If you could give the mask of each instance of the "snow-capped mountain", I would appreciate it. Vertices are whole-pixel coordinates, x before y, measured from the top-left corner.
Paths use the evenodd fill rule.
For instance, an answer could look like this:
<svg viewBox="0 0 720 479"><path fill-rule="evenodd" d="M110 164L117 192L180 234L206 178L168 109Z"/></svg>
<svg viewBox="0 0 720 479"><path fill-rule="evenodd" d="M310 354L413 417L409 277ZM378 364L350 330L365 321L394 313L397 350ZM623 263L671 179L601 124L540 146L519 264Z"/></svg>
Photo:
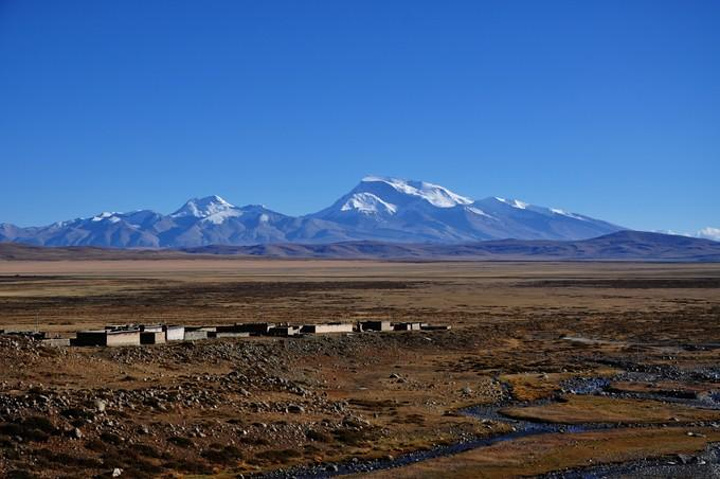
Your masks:
<svg viewBox="0 0 720 479"><path fill-rule="evenodd" d="M444 187L430 183L371 176L365 178L351 191L328 208L309 216L342 224L353 229L355 239L389 240L407 242L462 242L491 239L515 238L522 239L582 239L598 236L623 229L615 225L558 209L531 205L519 200L491 197L476 201L453 192Z"/></svg>
<svg viewBox="0 0 720 479"><path fill-rule="evenodd" d="M178 210L169 216L173 218L200 218L216 224L221 224L227 217L241 216L239 209L219 196L214 195L203 198L194 198L188 201Z"/></svg>
<svg viewBox="0 0 720 479"><path fill-rule="evenodd" d="M328 208L311 216L326 219L331 219L343 221L352 218L375 217L389 217L410 209L437 208L442 209L471 204L472 200L456 194L441 186L429 183L371 176L365 178L351 191Z"/></svg>
<svg viewBox="0 0 720 479"><path fill-rule="evenodd" d="M454 243L506 238L533 239L575 240L595 237L624 229L616 225L559 209L532 205L516 199L493 197L477 200L457 194L442 186L425 182L370 176L363 179L357 186L326 209L301 217L287 216L259 205L235 206L218 196L191 199L175 212L165 215L148 210L126 213L104 212L92 217L60 222L44 227L22 228L7 224L0 224L0 240L47 246L97 246L127 248L170 248L212 245L240 245L276 243L326 243L357 240L369 240L414 243Z"/></svg>

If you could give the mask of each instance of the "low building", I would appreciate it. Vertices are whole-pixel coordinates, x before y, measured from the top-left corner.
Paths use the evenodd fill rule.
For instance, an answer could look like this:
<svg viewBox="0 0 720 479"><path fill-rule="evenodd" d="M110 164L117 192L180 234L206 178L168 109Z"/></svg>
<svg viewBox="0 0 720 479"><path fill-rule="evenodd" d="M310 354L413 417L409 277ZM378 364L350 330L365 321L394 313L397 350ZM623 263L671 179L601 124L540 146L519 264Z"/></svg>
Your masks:
<svg viewBox="0 0 720 479"><path fill-rule="evenodd" d="M103 328L108 331L127 331L142 330L142 327L137 325L128 323L129 324L125 324L107 325Z"/></svg>
<svg viewBox="0 0 720 479"><path fill-rule="evenodd" d="M216 326L185 326L185 330L188 331L196 331L198 330L208 332L214 332L218 329L217 328Z"/></svg>
<svg viewBox="0 0 720 479"><path fill-rule="evenodd" d="M159 344L164 344L166 341L166 337L165 332L163 332L161 328L160 331L142 331L140 334L140 343L144 345Z"/></svg>
<svg viewBox="0 0 720 479"><path fill-rule="evenodd" d="M403 322L399 323L394 323L393 327L395 331L420 331L422 327L422 323L418 322Z"/></svg>
<svg viewBox="0 0 720 479"><path fill-rule="evenodd" d="M208 338L242 338L249 337L251 333L245 332L220 332L214 331L216 332L208 332Z"/></svg>
<svg viewBox="0 0 720 479"><path fill-rule="evenodd" d="M81 331L76 334L76 338L70 341L73 346L138 346L141 344L140 339L140 330L120 330L116 331L110 330L91 330L89 331Z"/></svg>
<svg viewBox="0 0 720 479"><path fill-rule="evenodd" d="M296 326L284 325L281 325L270 328L268 334L272 336L280 336L285 337L294 336L300 333L300 327Z"/></svg>
<svg viewBox="0 0 720 479"><path fill-rule="evenodd" d="M191 329L185 328L183 340L187 341L193 341L207 339L208 337L208 332L204 330L200 329Z"/></svg>
<svg viewBox="0 0 720 479"><path fill-rule="evenodd" d="M264 322L258 322L254 323L237 323L233 325L216 326L216 333L248 333L251 335L267 335L270 329L276 325L274 323Z"/></svg>
<svg viewBox="0 0 720 479"><path fill-rule="evenodd" d="M185 328L182 326L162 326L166 336L166 341L180 341L184 340L185 332Z"/></svg>
<svg viewBox="0 0 720 479"><path fill-rule="evenodd" d="M108 331L106 334L106 346L135 346L140 345L140 330L121 330L119 331Z"/></svg>
<svg viewBox="0 0 720 479"><path fill-rule="evenodd" d="M360 331L378 331L380 332L393 331L393 327L391 321L377 320L369 320L360 322Z"/></svg>
<svg viewBox="0 0 720 479"><path fill-rule="evenodd" d="M421 326L421 330L428 331L437 331L450 330L452 326L448 325L435 325L427 324L423 323Z"/></svg>
<svg viewBox="0 0 720 479"><path fill-rule="evenodd" d="M353 333L354 328L352 323L332 322L334 323L324 323L304 325L300 328L302 333L313 334L322 334L345 333Z"/></svg>
<svg viewBox="0 0 720 479"><path fill-rule="evenodd" d="M161 325L141 325L140 328L141 332L163 332L163 326Z"/></svg>

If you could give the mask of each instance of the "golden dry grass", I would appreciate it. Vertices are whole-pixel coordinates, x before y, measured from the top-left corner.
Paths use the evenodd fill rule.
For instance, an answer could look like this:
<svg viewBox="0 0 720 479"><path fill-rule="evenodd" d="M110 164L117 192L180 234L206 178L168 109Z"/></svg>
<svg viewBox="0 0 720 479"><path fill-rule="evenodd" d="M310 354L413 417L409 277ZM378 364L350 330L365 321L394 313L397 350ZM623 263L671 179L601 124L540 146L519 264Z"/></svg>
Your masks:
<svg viewBox="0 0 720 479"><path fill-rule="evenodd" d="M556 434L525 438L459 454L455 456L424 462L398 469L394 469L363 475L374 479L389 478L443 478L447 477L467 479L475 478L494 479L530 476L568 468L587 466L603 463L621 462L653 456L696 452L703 449L708 442L720 440L720 431L709 429L698 430L708 437L688 436L685 429L620 429L609 431L598 431L569 435Z"/></svg>
<svg viewBox="0 0 720 479"><path fill-rule="evenodd" d="M681 422L714 421L720 420L720 411L685 407L681 405L651 400L627 399L596 396L570 396L566 402L555 403L539 406L506 408L502 410L503 414L515 418L542 422L572 424L593 423L660 423Z"/></svg>

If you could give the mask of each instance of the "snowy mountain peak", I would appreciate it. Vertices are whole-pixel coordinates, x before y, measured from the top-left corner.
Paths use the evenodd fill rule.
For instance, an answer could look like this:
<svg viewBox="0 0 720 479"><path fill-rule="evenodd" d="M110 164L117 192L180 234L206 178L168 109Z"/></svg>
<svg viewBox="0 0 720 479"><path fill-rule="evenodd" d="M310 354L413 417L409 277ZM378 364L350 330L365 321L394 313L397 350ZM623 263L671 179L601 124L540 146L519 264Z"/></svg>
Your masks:
<svg viewBox="0 0 720 479"><path fill-rule="evenodd" d="M341 207L341 211L348 211L355 210L365 214L379 214L377 213L394 214L397 212L397 206L383 200L379 197L371 193L354 193Z"/></svg>
<svg viewBox="0 0 720 479"><path fill-rule="evenodd" d="M457 194L442 186L426 182L376 176L368 176L363 178L360 185L356 188L355 192L363 192L372 193L379 197L383 196L372 191L376 185L385 185L389 186L399 193L410 196L422 199L434 206L442 208L449 208L461 205L468 205L473 202L471 199Z"/></svg>
<svg viewBox="0 0 720 479"><path fill-rule="evenodd" d="M521 209L526 209L531 205L527 203L516 199L508 199L501 197L495 197L496 200L500 202L504 203L514 208Z"/></svg>
<svg viewBox="0 0 720 479"><path fill-rule="evenodd" d="M219 196L213 195L208 197L198 198L194 198L186 202L184 206L169 216L175 218L184 217L207 218L221 213L225 213L236 209L236 207Z"/></svg>
<svg viewBox="0 0 720 479"><path fill-rule="evenodd" d="M91 222L109 221L111 223L116 223L122 220L116 216L121 213L113 212L104 212L91 218Z"/></svg>

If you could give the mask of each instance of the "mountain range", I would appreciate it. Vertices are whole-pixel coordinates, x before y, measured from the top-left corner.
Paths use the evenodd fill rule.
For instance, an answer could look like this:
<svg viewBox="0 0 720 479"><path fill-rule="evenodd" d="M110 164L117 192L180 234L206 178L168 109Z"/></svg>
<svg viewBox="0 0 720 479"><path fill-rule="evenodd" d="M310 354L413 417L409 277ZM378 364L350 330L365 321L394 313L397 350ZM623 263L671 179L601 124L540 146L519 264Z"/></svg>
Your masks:
<svg viewBox="0 0 720 479"><path fill-rule="evenodd" d="M80 218L38 227L20 227L9 224L0 224L0 242L11 242L42 246L91 246L121 248L189 248L213 245L316 244L358 241L409 243L455 244L500 239L535 240L581 240L596 237L626 229L608 222L559 209L532 205L516 199L493 197L476 200L457 194L442 186L426 182L371 176L363 179L355 188L328 207L316 213L295 217L276 212L259 205L235 206L218 196L191 199L169 216L146 209L127 213L105 212L89 218Z"/></svg>

